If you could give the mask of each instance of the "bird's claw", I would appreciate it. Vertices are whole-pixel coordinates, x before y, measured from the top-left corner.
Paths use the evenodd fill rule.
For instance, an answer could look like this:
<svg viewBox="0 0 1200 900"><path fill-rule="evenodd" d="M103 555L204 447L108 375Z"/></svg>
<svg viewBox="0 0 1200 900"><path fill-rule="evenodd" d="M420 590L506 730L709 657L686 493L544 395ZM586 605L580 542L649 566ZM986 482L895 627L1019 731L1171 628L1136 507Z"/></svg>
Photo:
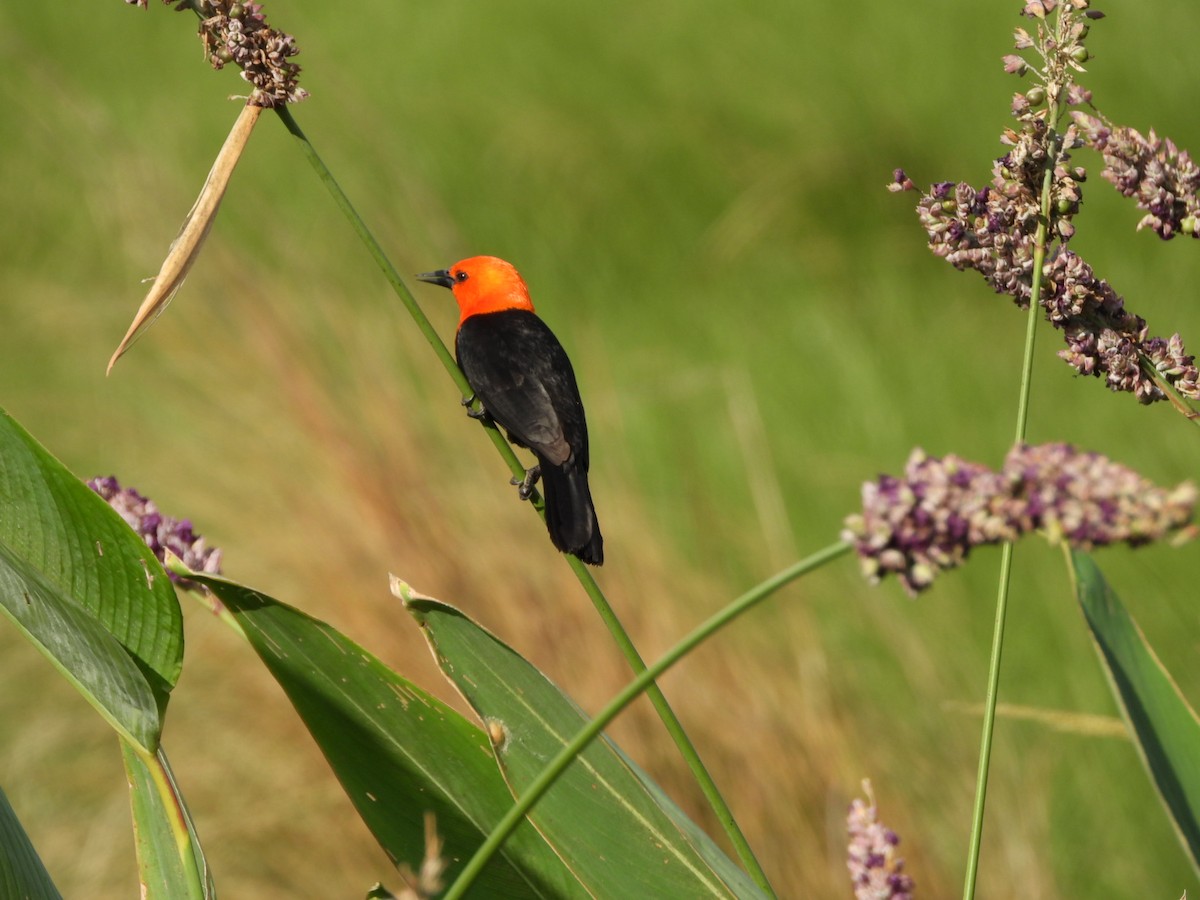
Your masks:
<svg viewBox="0 0 1200 900"><path fill-rule="evenodd" d="M526 470L524 479L513 478L510 483L518 487L518 494L521 500L529 500L541 475L540 465L536 465Z"/></svg>
<svg viewBox="0 0 1200 900"><path fill-rule="evenodd" d="M471 395L462 397L460 402L462 406L466 408L467 415L471 418L479 420L487 419L488 415L486 409L482 406L478 409L472 409L472 405L478 399L476 393Z"/></svg>

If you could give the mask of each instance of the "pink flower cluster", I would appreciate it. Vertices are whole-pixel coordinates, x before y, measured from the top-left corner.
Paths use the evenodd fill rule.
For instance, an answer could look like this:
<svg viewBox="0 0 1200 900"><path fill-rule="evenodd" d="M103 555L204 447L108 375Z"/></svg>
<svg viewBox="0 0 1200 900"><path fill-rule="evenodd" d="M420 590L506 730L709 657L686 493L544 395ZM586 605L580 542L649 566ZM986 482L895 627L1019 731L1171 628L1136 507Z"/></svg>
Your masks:
<svg viewBox="0 0 1200 900"><path fill-rule="evenodd" d="M208 574L220 574L221 551L207 546L204 539L194 533L190 521L177 519L160 513L155 503L131 488L122 488L114 476L92 478L87 485L103 498L145 542L159 560L163 562L167 550L174 554L191 570ZM168 570L169 577L181 586L187 587L191 584Z"/></svg>
<svg viewBox="0 0 1200 900"><path fill-rule="evenodd" d="M895 852L900 840L896 833L879 821L870 783L864 780L863 784L868 800L854 799L847 815L848 844L847 865L857 900L912 900L915 886L912 878L903 872L904 860Z"/></svg>
<svg viewBox="0 0 1200 900"><path fill-rule="evenodd" d="M999 472L953 455L932 458L917 448L910 456L903 477L884 475L862 487L863 510L846 518L842 537L855 545L863 575L874 584L893 573L912 597L930 585L940 571L962 565L974 547L1011 540L1039 530L1052 538L1085 549L1120 543L1136 546L1157 540L1191 522L1197 499L1197 488L1188 481L1172 489L1159 488L1132 470L1095 453L1080 451L1068 444L1056 443L1035 446L1019 445L1010 452Z"/></svg>

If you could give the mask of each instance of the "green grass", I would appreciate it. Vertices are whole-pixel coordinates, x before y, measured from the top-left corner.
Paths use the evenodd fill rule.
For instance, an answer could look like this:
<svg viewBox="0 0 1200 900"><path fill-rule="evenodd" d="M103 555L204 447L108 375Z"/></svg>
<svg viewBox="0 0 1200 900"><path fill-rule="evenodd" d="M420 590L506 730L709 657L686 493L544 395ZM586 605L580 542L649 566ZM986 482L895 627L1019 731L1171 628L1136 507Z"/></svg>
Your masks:
<svg viewBox="0 0 1200 900"><path fill-rule="evenodd" d="M592 423L594 487L612 560L599 575L648 656L774 567L832 541L867 477L900 469L912 445L998 464L1012 435L1024 320L1008 301L928 255L908 197L882 190L897 164L918 180L986 180L1016 81L1000 71L1019 3L936 3L898 13L895 4L628 2L586 6L512 1L486 4L270 4L272 23L297 34L311 98L294 113L403 271L423 271L481 251L513 259L575 361ZM173 306L105 380L102 371L236 114L237 77L204 67L189 17L108 4L15 7L0 43L4 175L0 402L80 474L116 472L225 547L228 571L343 627L407 673L439 685L413 630L386 595L386 571L475 612L593 710L626 680L533 518L513 501L503 468L457 406L457 396L278 122L263 116L204 254ZM665 682L785 896L845 896L835 818L868 775L926 897L953 895L961 882L980 720L950 705L982 701L998 553L985 551L913 604L894 585L868 589L848 562L785 593ZM214 623L193 614L183 683L168 720L167 745L224 892L343 896L389 874L277 695ZM1172 896L1199 888L1128 743L1001 719L984 845L981 897ZM83 704L41 689L0 700L0 779L67 895L127 896L134 875L128 841L97 840L75 813L74 790L107 816L123 801L117 758ZM1115 5L1093 30L1089 85L1112 118L1200 148L1184 35L1200 28L1200 8L1160 2ZM1113 713L1057 553L1034 543L1018 548L1001 700L1051 709ZM1059 337L1041 330L1030 436L1098 448L1163 483L1195 476L1194 432L1164 404L1148 409L1076 377L1054 357ZM1096 177L1087 183L1076 246L1158 332L1200 342L1196 248L1131 232L1139 215ZM1193 585L1196 550L1106 552L1100 563L1191 700L1199 703ZM642 709L617 734L695 811L698 807L652 719ZM6 678L54 678L4 629L0 669ZM442 291L417 293L448 340L456 314ZM26 751L34 728L88 752ZM94 765L63 803L61 773ZM780 499L782 511L755 507L755 485Z"/></svg>

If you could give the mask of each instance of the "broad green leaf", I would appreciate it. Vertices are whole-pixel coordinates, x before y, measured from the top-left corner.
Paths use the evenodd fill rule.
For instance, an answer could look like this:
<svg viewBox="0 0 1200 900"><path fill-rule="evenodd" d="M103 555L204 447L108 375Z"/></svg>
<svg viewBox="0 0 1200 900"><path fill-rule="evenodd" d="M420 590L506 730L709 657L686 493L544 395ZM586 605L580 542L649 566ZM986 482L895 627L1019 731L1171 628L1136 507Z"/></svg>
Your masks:
<svg viewBox="0 0 1200 900"><path fill-rule="evenodd" d="M1077 595L1113 692L1144 763L1184 845L1196 866L1200 869L1200 722L1172 679L1092 559L1083 552L1073 551L1071 556Z"/></svg>
<svg viewBox="0 0 1200 900"><path fill-rule="evenodd" d="M605 737L592 743L530 812L530 819L594 896L674 898L762 897L760 890L699 828L692 824L638 768ZM456 609L429 598L411 598L406 604L422 625L442 669L485 723L494 739L494 750L513 794L518 796L588 721L582 711L535 667Z"/></svg>
<svg viewBox="0 0 1200 900"><path fill-rule="evenodd" d="M217 895L204 856L182 796L176 785L164 752L161 748L149 758L123 739L121 745L130 791L135 840L143 900L209 900Z"/></svg>
<svg viewBox="0 0 1200 900"><path fill-rule="evenodd" d="M0 791L0 897L11 898L29 898L33 900L62 900L60 895L2 789Z"/></svg>
<svg viewBox="0 0 1200 900"><path fill-rule="evenodd" d="M145 544L106 503L45 450L8 415L0 411L0 553L4 575L0 582L0 605L52 660L117 727L148 749L156 747L162 712L182 666L182 614L166 573ZM134 689L113 673L122 668L87 620L112 637L141 673L146 689ZM124 700L110 705L113 694ZM145 705L146 690L154 702Z"/></svg>
<svg viewBox="0 0 1200 900"><path fill-rule="evenodd" d="M497 769L483 732L452 709L383 665L380 661L328 625L261 594L222 579L188 575L208 587L232 615L268 669L284 689L368 827L393 860L418 868L424 852L424 813L431 810L451 864L446 875L448 884L513 802ZM510 898L583 897L587 894L533 828L525 824L482 875L472 896Z"/></svg>
<svg viewBox="0 0 1200 900"><path fill-rule="evenodd" d="M178 680L183 656L182 616L174 590L162 567L146 545L105 502L42 447L8 415L0 411L0 507L7 513L0 520L0 542L100 620L140 663L169 689Z"/></svg>
<svg viewBox="0 0 1200 900"><path fill-rule="evenodd" d="M148 750L157 746L162 724L159 702L143 671L125 649L100 622L20 560L12 557L9 549L0 543L0 607L10 618L117 731Z"/></svg>

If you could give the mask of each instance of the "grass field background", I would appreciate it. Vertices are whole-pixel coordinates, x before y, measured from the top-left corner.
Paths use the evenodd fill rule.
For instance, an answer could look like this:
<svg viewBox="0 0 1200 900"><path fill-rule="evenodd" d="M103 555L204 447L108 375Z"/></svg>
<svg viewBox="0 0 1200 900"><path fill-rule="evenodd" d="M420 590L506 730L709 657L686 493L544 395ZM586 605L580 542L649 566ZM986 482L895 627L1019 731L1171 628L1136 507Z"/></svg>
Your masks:
<svg viewBox="0 0 1200 900"><path fill-rule="evenodd" d="M427 271L480 252L512 259L574 360L592 427L593 484L610 560L597 576L647 657L775 569L834 540L865 479L900 470L912 446L998 465L1011 442L1025 320L1007 300L930 256L907 196L883 190L898 164L918 182L988 179L1017 80L1001 71L1020 2L834 4L511 0L337 4L275 1L266 8L273 24L297 35L309 99L294 113L402 272ZM234 118L243 81L205 66L190 16L109 4L14 4L1 33L0 403L81 476L116 473L224 548L227 574L332 622L406 674L450 700L414 626L387 591L388 571L476 616L594 711L629 675L537 519L516 500L505 470L290 137L271 114L263 115L202 257L170 309L106 379L105 367ZM925 898L958 891L965 857L999 552L982 551L914 603L893 583L870 589L848 559L789 588L680 667L664 683L784 897L846 897L842 815L867 775ZM980 897L1171 897L1200 888L1128 741L1083 716L1116 716L1057 552L1035 541L1018 547L1000 700L1019 709L999 721L979 889ZM236 638L186 599L188 653L165 741L224 896L353 897L393 875L274 685ZM110 731L12 628L0 630L0 781L66 896L124 897L136 891L126 789ZM1111 2L1093 29L1087 85L1110 118L1200 148L1191 77L1200 6L1182 0ZM1163 484L1196 476L1196 431L1164 403L1148 409L1071 374L1047 325L1039 333L1030 437L1099 449ZM1200 345L1197 246L1132 232L1139 213L1097 177L1088 181L1074 245L1158 332ZM1195 547L1104 551L1100 563L1192 703L1200 703ZM637 707L612 732L690 811L712 826L651 712ZM421 284L416 294L448 341L457 315L446 292Z"/></svg>

